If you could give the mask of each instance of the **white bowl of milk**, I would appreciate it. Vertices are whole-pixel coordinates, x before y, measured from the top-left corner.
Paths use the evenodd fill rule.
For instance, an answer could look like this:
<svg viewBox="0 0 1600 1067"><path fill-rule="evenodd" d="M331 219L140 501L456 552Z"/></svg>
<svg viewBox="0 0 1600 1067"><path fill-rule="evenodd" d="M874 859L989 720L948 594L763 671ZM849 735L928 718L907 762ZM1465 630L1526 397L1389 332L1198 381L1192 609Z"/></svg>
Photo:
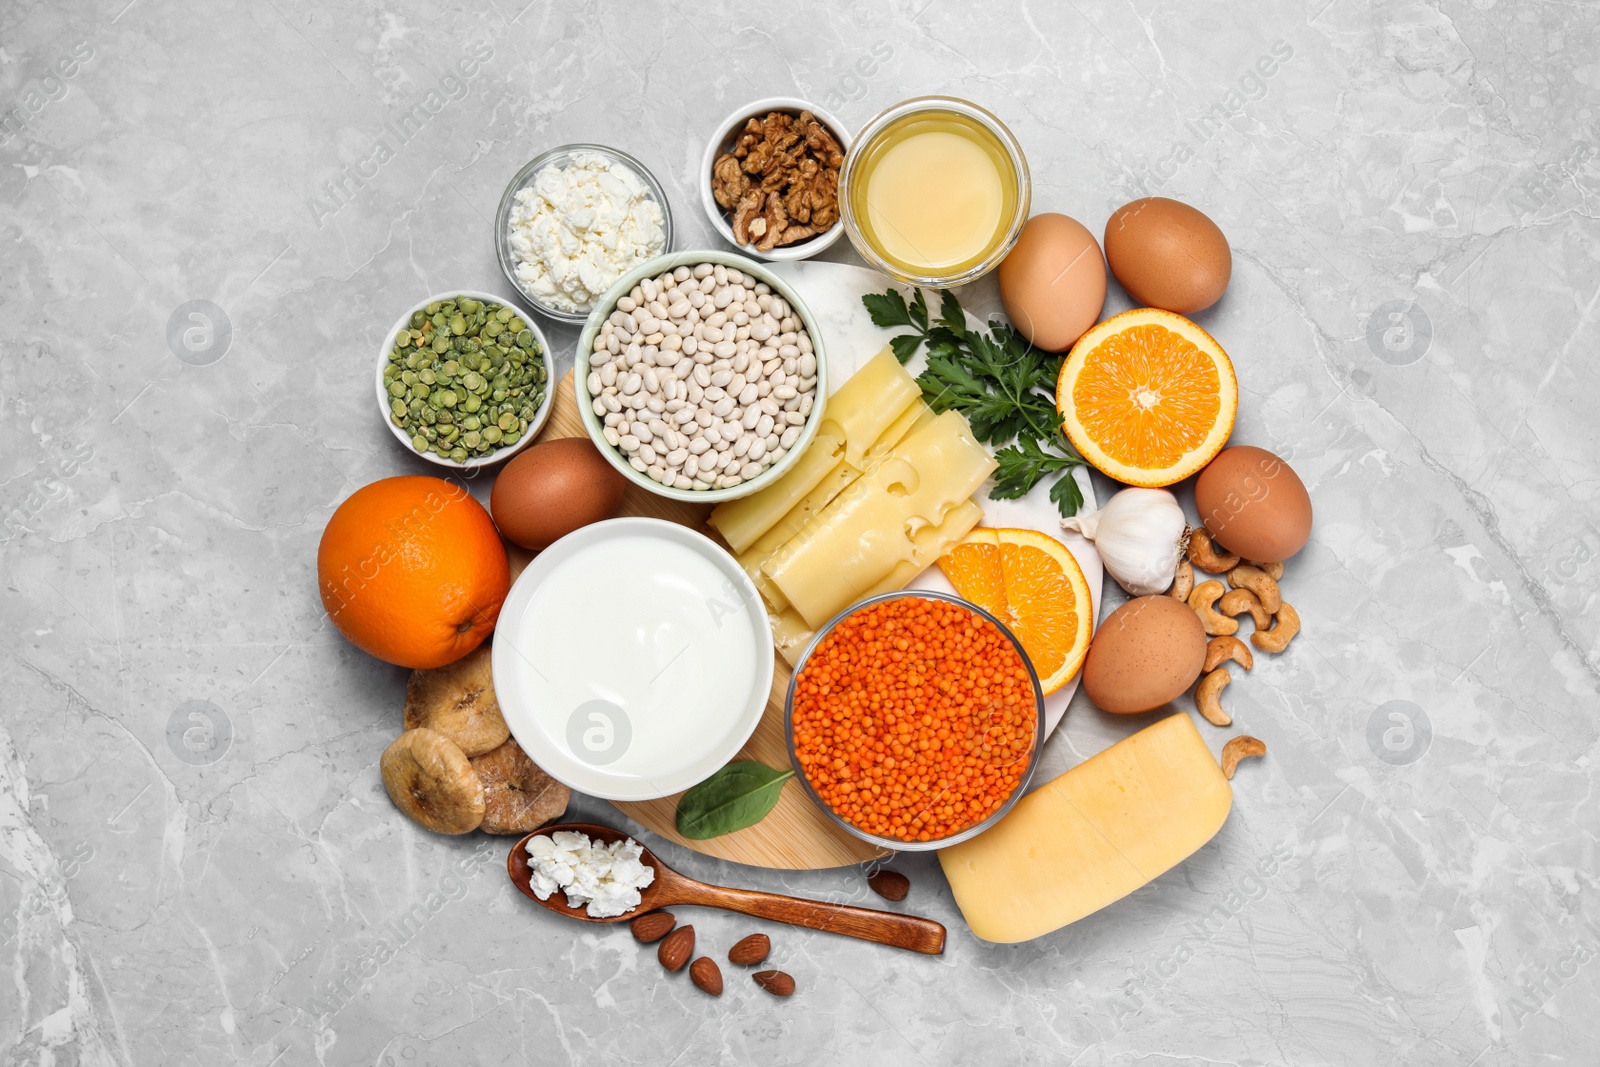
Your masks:
<svg viewBox="0 0 1600 1067"><path fill-rule="evenodd" d="M731 555L691 528L657 519L630 516L593 524L564 537L539 554L515 582L501 610L492 647L493 680L501 710L517 742L541 768L574 790L609 800L640 801L672 795L706 779L739 752L756 728L767 705L774 670L774 651L765 610L753 583Z"/></svg>

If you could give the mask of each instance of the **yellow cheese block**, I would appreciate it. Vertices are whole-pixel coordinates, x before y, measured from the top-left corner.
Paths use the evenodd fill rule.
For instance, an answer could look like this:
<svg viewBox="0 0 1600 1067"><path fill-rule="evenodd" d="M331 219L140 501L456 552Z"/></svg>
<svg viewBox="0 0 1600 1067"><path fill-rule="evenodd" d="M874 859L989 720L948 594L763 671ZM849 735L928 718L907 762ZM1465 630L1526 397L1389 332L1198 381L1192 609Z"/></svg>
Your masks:
<svg viewBox="0 0 1600 1067"><path fill-rule="evenodd" d="M714 508L706 522L719 532L735 554L743 554L821 483L825 480L840 462L844 452L844 441L836 435L819 432L803 454L785 474L760 492L724 503Z"/></svg>
<svg viewBox="0 0 1600 1067"><path fill-rule="evenodd" d="M836 437L845 443L844 460L860 468L868 451L909 406L920 399L921 391L915 380L900 364L889 347L885 347L870 359L837 391L829 396L818 433Z"/></svg>
<svg viewBox="0 0 1600 1067"><path fill-rule="evenodd" d="M1059 929L1126 896L1183 861L1211 839L1223 825L1231 807L1231 788L1189 715L1180 713L1159 721L1093 757L1022 799L998 824L972 840L942 850L938 855L958 905L975 935L987 941L1005 943L1025 941Z"/></svg>
<svg viewBox="0 0 1600 1067"><path fill-rule="evenodd" d="M964 417L950 410L910 433L883 462L853 482L806 527L804 536L790 539L760 569L812 628L817 627L886 578L899 563L915 558L914 537L924 528L941 524L948 513L976 490L997 466L992 456L974 439Z"/></svg>

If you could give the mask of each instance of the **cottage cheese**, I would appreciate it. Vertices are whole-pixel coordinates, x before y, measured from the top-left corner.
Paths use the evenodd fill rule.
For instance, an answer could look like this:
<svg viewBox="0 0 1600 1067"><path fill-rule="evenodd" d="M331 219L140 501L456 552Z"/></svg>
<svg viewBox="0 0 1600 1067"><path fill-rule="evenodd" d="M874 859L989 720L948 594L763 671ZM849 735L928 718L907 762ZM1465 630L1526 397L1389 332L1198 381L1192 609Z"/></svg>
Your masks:
<svg viewBox="0 0 1600 1067"><path fill-rule="evenodd" d="M531 184L517 191L510 219L509 241L517 264L516 274L530 296L542 304L560 311L585 312L626 271L665 250L664 214L645 183L633 169L595 153L576 154L567 164L552 163L539 171Z"/></svg>
<svg viewBox="0 0 1600 1067"><path fill-rule="evenodd" d="M593 918L604 918L622 915L638 906L642 900L639 890L654 882L655 870L641 861L642 845L630 838L609 844L592 842L588 835L578 832L558 831L549 835L533 835L525 846L529 857L530 887L539 900L545 900L558 889L564 889L569 907L578 908L587 905L587 914Z"/></svg>

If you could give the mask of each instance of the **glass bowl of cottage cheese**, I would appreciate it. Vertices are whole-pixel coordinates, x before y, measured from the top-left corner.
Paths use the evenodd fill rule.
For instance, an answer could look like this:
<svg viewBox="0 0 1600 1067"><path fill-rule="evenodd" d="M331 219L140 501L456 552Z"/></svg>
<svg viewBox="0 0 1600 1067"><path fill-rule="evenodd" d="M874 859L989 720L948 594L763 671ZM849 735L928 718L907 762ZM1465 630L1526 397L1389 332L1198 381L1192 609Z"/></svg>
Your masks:
<svg viewBox="0 0 1600 1067"><path fill-rule="evenodd" d="M581 325L600 298L626 271L672 248L672 218L665 192L653 174L637 159L619 150L596 144L570 144L543 152L518 171L501 198L495 223L498 258L507 278L539 313L557 321Z"/></svg>

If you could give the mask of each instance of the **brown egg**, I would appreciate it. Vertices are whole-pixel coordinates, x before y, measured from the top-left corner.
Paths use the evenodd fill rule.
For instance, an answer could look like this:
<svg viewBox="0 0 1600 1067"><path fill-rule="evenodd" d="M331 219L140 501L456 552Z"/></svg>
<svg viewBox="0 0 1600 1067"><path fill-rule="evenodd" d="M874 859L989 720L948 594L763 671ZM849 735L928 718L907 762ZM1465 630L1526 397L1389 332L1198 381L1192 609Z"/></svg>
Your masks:
<svg viewBox="0 0 1600 1067"><path fill-rule="evenodd" d="M1206 654L1207 636L1197 613L1184 602L1163 594L1137 598L1122 605L1101 623L1091 643L1082 673L1083 690L1096 705L1109 712L1129 714L1153 710L1182 695L1200 675Z"/></svg>
<svg viewBox="0 0 1600 1067"><path fill-rule="evenodd" d="M498 528L508 541L538 551L578 528L610 517L620 504L627 483L587 438L565 438L537 443L509 461L496 478L491 492L490 511Z"/></svg>
<svg viewBox="0 0 1600 1067"><path fill-rule="evenodd" d="M1049 213L1033 216L998 269L999 288L1007 314L1020 332L1037 347L1049 351L1065 351L1098 320L1107 290L1105 260L1091 231L1067 215Z"/></svg>
<svg viewBox="0 0 1600 1067"><path fill-rule="evenodd" d="M1136 303L1188 315L1213 305L1224 294L1231 276L1231 252L1224 234L1208 216L1186 204L1163 197L1149 197L1134 201L1114 211L1106 225L1103 248L1112 273Z"/></svg>
<svg viewBox="0 0 1600 1067"><path fill-rule="evenodd" d="M1195 485L1195 502L1203 524L1215 541L1229 552L1259 562L1282 562L1298 552L1307 542L1312 526L1312 505L1307 491L1298 475L1272 452L1253 446L1236 446L1224 449L1200 472Z"/></svg>

